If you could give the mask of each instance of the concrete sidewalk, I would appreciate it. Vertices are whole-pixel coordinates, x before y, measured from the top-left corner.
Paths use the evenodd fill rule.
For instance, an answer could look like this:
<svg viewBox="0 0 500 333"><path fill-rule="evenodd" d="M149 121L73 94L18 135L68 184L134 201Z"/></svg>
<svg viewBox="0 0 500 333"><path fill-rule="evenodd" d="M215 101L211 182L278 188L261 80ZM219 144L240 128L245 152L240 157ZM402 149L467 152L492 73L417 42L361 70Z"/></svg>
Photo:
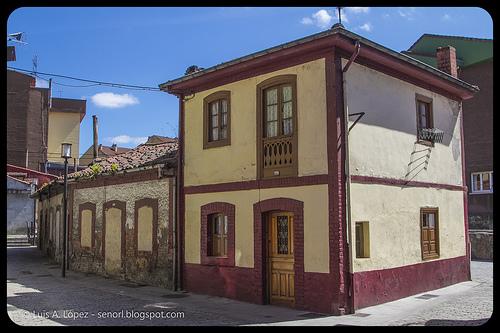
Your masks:
<svg viewBox="0 0 500 333"><path fill-rule="evenodd" d="M128 326L145 325L158 326L181 325L227 325L231 326L244 325L322 325L326 326L345 325L367 326L382 325L478 325L488 320L492 311L492 263L484 262L472 262L473 280L388 303L358 310L356 314L343 316L332 316L275 306L246 303L224 298L188 293L176 293L160 288L134 284L126 281L109 279L95 275L69 271L65 280L61 276L60 266L49 263L35 247L29 248L8 248L7 289L8 314L15 323L28 326L39 325L124 325ZM148 312L182 312L183 317L163 319L141 320L134 318L100 318L97 313L109 311L117 312L122 310ZM89 314L87 318L70 318L52 315L53 311L62 312L85 312Z"/></svg>

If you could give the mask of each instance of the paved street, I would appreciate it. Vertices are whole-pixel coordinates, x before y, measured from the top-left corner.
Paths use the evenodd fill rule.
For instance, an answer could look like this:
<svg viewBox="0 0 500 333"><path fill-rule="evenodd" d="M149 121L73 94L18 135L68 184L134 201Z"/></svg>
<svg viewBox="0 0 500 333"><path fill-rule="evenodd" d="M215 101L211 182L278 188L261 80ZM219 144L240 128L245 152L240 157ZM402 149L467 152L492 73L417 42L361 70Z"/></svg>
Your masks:
<svg viewBox="0 0 500 333"><path fill-rule="evenodd" d="M109 279L94 275L75 272L67 272L67 279L62 279L59 265L54 265L34 247L7 249L7 307L10 318L19 325L221 325L416 325L479 325L487 321L491 315L493 307L493 283L492 278L493 264L489 262L472 262L472 281L462 283L430 292L410 297L393 302L358 310L357 314L339 317L329 316L267 305L263 306L221 298L187 293L175 293L159 288L133 284L128 282Z"/></svg>

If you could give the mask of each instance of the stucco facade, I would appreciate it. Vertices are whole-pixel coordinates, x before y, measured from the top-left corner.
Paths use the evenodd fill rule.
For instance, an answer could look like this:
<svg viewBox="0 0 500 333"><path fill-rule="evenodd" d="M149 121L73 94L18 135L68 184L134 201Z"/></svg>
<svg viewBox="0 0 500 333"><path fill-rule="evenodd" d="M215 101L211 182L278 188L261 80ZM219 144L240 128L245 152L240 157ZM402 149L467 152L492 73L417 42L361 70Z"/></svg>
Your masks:
<svg viewBox="0 0 500 333"><path fill-rule="evenodd" d="M360 308L466 280L469 273L464 196L461 100L472 96L473 87L458 87L463 83L402 57L336 25L330 30L184 76L160 85L166 91L179 97L181 133L180 146L182 168L179 172L181 188L179 209L183 252L183 287L190 291L234 298L264 304L273 304L279 289L279 297L292 301L285 304L301 309L342 315ZM289 138L281 128L279 139L287 144L268 145L273 118L273 98L263 94L287 85L291 86L295 129ZM206 119L210 98L218 93L228 99L230 107L229 138L218 146L207 146L207 127L214 118ZM434 126L444 131L444 141L426 145L417 144L417 94L432 100ZM422 208L439 208L439 256L424 260L421 232ZM278 215L293 217L292 229L280 229L278 237L289 237L293 255L285 247L283 260L276 267L274 224ZM217 257L207 244L215 239L211 229L219 215L228 220L227 251L223 257ZM260 170L276 156L290 153L289 146L297 157L294 171L282 174L276 169L266 173ZM370 251L361 259L356 252L356 221L365 222ZM285 109L285 90L278 93L283 114L291 109ZM351 114L364 112L364 117L348 132L355 119Z"/></svg>
<svg viewBox="0 0 500 333"><path fill-rule="evenodd" d="M49 114L48 125L48 161L63 163L64 159L60 157L61 155L61 143L72 143L72 159L69 161L70 165L73 158L79 158L79 149L80 127L81 116L80 113L72 112L58 112L50 110Z"/></svg>

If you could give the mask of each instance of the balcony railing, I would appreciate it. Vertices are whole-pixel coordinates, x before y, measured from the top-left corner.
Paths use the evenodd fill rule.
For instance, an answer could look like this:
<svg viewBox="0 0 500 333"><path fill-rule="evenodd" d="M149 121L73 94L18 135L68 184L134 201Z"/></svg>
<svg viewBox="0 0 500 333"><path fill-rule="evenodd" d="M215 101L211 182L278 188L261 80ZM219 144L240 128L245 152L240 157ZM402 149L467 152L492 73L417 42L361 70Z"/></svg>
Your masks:
<svg viewBox="0 0 500 333"><path fill-rule="evenodd" d="M418 136L419 140L429 141L433 143L441 143L443 139L444 133L442 130L435 128L422 128L418 130Z"/></svg>
<svg viewBox="0 0 500 333"><path fill-rule="evenodd" d="M264 177L283 176L292 176L296 166L296 157L294 143L294 136L286 136L288 137L270 138L264 138L263 141L262 157L263 175Z"/></svg>

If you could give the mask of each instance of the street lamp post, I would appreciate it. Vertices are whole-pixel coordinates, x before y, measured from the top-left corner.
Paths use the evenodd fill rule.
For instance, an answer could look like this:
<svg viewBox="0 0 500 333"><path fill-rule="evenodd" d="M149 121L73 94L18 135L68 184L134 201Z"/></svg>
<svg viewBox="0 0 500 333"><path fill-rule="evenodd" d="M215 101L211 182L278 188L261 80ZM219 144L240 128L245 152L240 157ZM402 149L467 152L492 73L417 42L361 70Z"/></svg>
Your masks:
<svg viewBox="0 0 500 333"><path fill-rule="evenodd" d="M64 166L64 188L63 201L64 199L63 208L63 212L64 216L63 223L63 250L62 271L62 277L65 277L66 273L67 239L67 185L68 163L68 158L71 158L71 143L61 143L61 157L65 159Z"/></svg>

